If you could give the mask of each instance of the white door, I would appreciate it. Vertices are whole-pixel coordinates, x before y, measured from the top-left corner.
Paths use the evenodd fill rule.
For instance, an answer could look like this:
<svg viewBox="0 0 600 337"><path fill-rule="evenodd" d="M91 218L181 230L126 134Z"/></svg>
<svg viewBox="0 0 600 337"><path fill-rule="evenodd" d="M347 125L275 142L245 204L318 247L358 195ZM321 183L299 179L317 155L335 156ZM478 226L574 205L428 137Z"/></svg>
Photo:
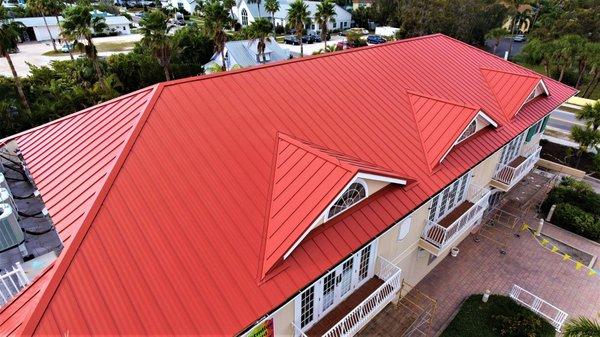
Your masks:
<svg viewBox="0 0 600 337"><path fill-rule="evenodd" d="M296 324L304 331L308 330L310 327L351 294L353 290L359 287L374 275L374 265L376 248L375 241L346 260L329 272L298 296L295 301L296 315Z"/></svg>

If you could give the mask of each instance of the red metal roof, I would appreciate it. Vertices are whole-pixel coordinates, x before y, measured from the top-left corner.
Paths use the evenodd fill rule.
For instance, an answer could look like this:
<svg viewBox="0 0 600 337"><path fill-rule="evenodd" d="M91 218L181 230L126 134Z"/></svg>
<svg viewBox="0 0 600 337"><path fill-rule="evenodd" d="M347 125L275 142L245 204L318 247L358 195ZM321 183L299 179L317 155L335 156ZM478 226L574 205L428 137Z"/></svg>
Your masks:
<svg viewBox="0 0 600 337"><path fill-rule="evenodd" d="M503 70L482 68L481 71L488 85L498 102L507 120L511 120L515 116L527 98L532 92L540 81L541 77L535 73L518 71L507 71Z"/></svg>
<svg viewBox="0 0 600 337"><path fill-rule="evenodd" d="M166 83L157 88L122 150L75 237L56 262L50 280L25 313L12 304L1 313L3 323L8 316L24 319L18 332L29 334L233 334L243 330L272 309L284 303L323 272L379 234L459 176L498 149L574 94L575 90L547 78L549 96L539 97L526 104L512 120L507 119L499 102L512 92L492 92L480 69L532 74L527 70L445 36L435 35L226 73ZM279 152L279 132L307 142L298 147L310 154L311 143L380 168L415 178L408 186L389 185L364 201L311 232L283 263L260 279L266 228L272 204L273 166ZM482 109L495 121L504 121L497 129L485 128L454 148L433 172L429 168L428 156L423 148L407 90ZM99 147L78 147L78 151L101 151Z"/></svg>
<svg viewBox="0 0 600 337"><path fill-rule="evenodd" d="M277 142L276 157L274 162L268 223L264 239L265 245L261 278L279 262L283 259L284 255L303 235L307 233L313 223L324 211L331 202L356 176L360 172L404 180L406 179L400 174L376 165L309 142L299 140L284 134L279 133Z"/></svg>
<svg viewBox="0 0 600 337"><path fill-rule="evenodd" d="M466 105L416 93L409 92L409 97L412 109L415 116L417 131L421 140L424 153L430 170L433 170L440 162L443 157L450 149L468 125L477 115L481 108Z"/></svg>
<svg viewBox="0 0 600 337"><path fill-rule="evenodd" d="M36 184L41 194L58 233L66 249L70 246L73 236L81 227L85 218L116 161L139 118L153 94L152 88L147 88L82 111L39 127L12 138L16 139ZM24 320L25 313L29 313L39 300L40 293L46 286L54 271L53 264L12 302L2 309L0 316L0 335L7 335L16 331Z"/></svg>

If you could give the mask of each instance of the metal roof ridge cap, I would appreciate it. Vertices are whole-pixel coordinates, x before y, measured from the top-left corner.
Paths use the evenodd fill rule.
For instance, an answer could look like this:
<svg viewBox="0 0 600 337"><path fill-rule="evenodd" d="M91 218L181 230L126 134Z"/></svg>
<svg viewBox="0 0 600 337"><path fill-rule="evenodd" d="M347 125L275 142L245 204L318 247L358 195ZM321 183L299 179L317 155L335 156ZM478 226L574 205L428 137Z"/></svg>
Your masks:
<svg viewBox="0 0 600 337"><path fill-rule="evenodd" d="M75 112L70 114L45 123L6 137L1 139L0 140L0 144L15 139L19 137L39 130L62 121L87 113L91 110L116 102L129 97L134 96L141 93L145 91L151 91L161 83L159 83L143 88L139 89L133 92L122 95L109 100Z"/></svg>
<svg viewBox="0 0 600 337"><path fill-rule="evenodd" d="M420 36L394 41L383 44L379 44L349 49L333 52L315 55L307 55L303 57L297 57L292 59L272 62L260 65L238 69L204 75L200 75L179 79L169 81L161 82L165 87L190 82L200 81L220 77L236 74L254 71L261 69L279 66L285 64L290 64L303 62L321 58L332 57L348 53L360 52L365 50L377 48L383 48L399 44L425 39L433 38L441 36L448 37L441 33L436 33L434 34Z"/></svg>
<svg viewBox="0 0 600 337"><path fill-rule="evenodd" d="M415 108L411 99L411 93L407 88L405 91L408 97L409 104L413 119L414 119L415 126L417 137L418 135L418 140L421 146L421 150L420 152L422 155L425 161L425 163L429 170L429 173L432 173L434 168L429 163L428 153L427 153L421 132L421 130L417 121L417 117L416 113Z"/></svg>
<svg viewBox="0 0 600 337"><path fill-rule="evenodd" d="M537 79L542 79L541 75L538 74L534 72L533 73L525 74L516 73L511 71L483 66L479 67L480 71L486 70L489 71L502 73L512 75L525 77ZM531 70L528 72L532 72Z"/></svg>
<svg viewBox="0 0 600 337"><path fill-rule="evenodd" d="M80 247L100 209L103 202L126 161L131 149L137 140L164 87L164 83L158 83L152 90L151 97L146 106L132 132L125 144L100 191L96 197L80 228L75 234L69 245L54 263L56 269L45 288L40 290L41 294L38 302L35 306L32 312L27 315L23 321L21 335L33 335L40 321L57 289Z"/></svg>
<svg viewBox="0 0 600 337"><path fill-rule="evenodd" d="M425 98L434 100L450 104L463 107L474 110L482 110L482 106L475 106L468 104L455 101L446 98L442 98L426 94L416 91L407 89L406 92L410 95L419 96ZM411 101L411 105L412 107L412 103Z"/></svg>

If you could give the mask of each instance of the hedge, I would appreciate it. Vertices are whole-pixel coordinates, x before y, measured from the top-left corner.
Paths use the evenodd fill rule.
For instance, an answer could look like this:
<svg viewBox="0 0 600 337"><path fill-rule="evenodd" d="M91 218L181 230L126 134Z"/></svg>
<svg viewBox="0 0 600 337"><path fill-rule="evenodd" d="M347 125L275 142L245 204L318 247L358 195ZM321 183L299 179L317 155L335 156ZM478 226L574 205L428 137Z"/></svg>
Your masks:
<svg viewBox="0 0 600 337"><path fill-rule="evenodd" d="M567 203L558 203L552 218L552 223L556 224L556 225L592 240L599 241L600 239L600 217L594 215L585 211L578 207Z"/></svg>
<svg viewBox="0 0 600 337"><path fill-rule="evenodd" d="M543 203L541 207L542 212L546 215L552 205L563 203L568 203L576 206L585 211L597 216L600 216L600 194L595 193L591 187L586 183L569 178L565 178L560 184L559 186L553 188L549 193L546 199Z"/></svg>

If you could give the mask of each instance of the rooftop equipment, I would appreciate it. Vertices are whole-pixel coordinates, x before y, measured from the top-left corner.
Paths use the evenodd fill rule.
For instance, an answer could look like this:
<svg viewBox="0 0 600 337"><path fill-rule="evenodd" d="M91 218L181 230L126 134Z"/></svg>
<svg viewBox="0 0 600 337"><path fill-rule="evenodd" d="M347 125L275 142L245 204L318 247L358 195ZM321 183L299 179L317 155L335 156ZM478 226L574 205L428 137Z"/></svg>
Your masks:
<svg viewBox="0 0 600 337"><path fill-rule="evenodd" d="M24 242L24 234L20 227L15 213L12 208L9 204L0 204L0 252L17 246Z"/></svg>

